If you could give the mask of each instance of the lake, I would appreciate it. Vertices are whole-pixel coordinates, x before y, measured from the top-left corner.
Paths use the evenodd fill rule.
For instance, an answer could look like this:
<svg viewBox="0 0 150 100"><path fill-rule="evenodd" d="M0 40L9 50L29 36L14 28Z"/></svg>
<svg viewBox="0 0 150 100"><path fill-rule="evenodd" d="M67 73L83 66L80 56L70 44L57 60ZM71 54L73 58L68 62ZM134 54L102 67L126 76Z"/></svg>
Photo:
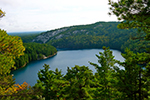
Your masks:
<svg viewBox="0 0 150 100"><path fill-rule="evenodd" d="M65 74L67 70L67 67L75 67L73 66L77 65L84 66L82 65L89 66L89 68L95 73L96 71L94 67L88 63L88 61L99 64L98 63L98 58L94 55L97 54L99 55L99 52L103 52L103 50L101 49L84 49L82 50L59 50L57 54L53 57L46 59L35 61L30 62L26 67L18 69L18 70L12 72L13 75L14 73L14 77L16 82L17 83L21 84L26 81L28 84L32 86L37 82L38 76L37 74L40 69L43 69L43 65L46 64L47 64L51 67L49 68L54 71L57 67L60 70L62 70L62 73ZM121 52L117 50L112 50L116 60L124 61L124 58L121 56Z"/></svg>

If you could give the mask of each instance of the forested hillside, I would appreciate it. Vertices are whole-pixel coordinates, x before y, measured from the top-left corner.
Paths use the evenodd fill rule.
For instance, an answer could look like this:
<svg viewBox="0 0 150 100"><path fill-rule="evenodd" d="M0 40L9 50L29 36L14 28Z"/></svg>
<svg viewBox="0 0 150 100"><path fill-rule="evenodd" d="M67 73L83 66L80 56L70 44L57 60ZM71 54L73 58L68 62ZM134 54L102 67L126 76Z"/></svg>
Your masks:
<svg viewBox="0 0 150 100"><path fill-rule="evenodd" d="M19 57L20 58L16 58L15 61L15 66L17 69L21 67L23 67L28 63L31 61L42 59L44 59L51 56L55 55L57 52L56 48L48 44L44 44L36 43L31 42L34 38L40 34L42 32L17 32L19 33L15 32L13 33L9 33L9 35L13 36L17 36L21 37L21 38L23 42L23 44L25 48L24 55Z"/></svg>
<svg viewBox="0 0 150 100"><path fill-rule="evenodd" d="M32 31L34 32L19 32L7 33L12 36L17 36L21 37L22 41L25 43L31 42L31 41L42 32L38 31L40 32L36 31L38 32L34 31L36 32Z"/></svg>
<svg viewBox="0 0 150 100"><path fill-rule="evenodd" d="M32 43L25 43L23 44L25 48L25 50L24 55L19 58L16 58L15 61L15 66L18 68L23 67L28 63L31 61L42 59L47 58L45 57L49 57L55 55L57 51L56 48L50 45L46 44Z"/></svg>
<svg viewBox="0 0 150 100"><path fill-rule="evenodd" d="M15 60L16 64L15 65L17 68L25 66L25 65L31 61L41 59L43 59L44 56L43 55L47 56L52 55L57 52L56 48L64 49L77 49L96 48L101 48L104 46L110 47L112 49L116 49L121 51L124 52L126 48L128 48L135 52L141 52L146 51L145 49L150 43L149 41L144 41L144 39L139 39L133 40L133 38L137 37L137 30L133 29L128 30L118 29L117 26L121 22L97 22L97 23L86 25L82 25L67 27L62 28L49 31L41 33L40 35L40 32L32 32L31 34L27 33L15 34L10 34L16 36L20 36L24 43L25 48L26 48L25 53L26 54ZM39 42L37 43L32 43L34 42ZM38 44L40 43L45 43L43 44ZM50 46L53 45L54 47Z"/></svg>
<svg viewBox="0 0 150 100"><path fill-rule="evenodd" d="M82 25L66 27L58 29L52 30L45 32L31 32L13 33L9 34L13 36L20 36L24 43L33 42L42 43L46 43L52 45L57 48L64 49L77 49L96 48L101 48L104 46L110 47L112 49L116 49L122 51L123 53L125 49L128 48L135 52L142 52L147 50L143 49L148 46L150 43L150 42L145 42L143 38L138 39L134 40L131 38L137 37L137 33L138 33L136 29L127 29L129 30L118 29L117 26L120 22L97 22L97 23L86 25Z"/></svg>
<svg viewBox="0 0 150 100"><path fill-rule="evenodd" d="M112 49L116 49L121 51L125 51L123 50L131 43L127 42L130 38L131 37L135 36L135 35L137 32L138 31L134 29L126 30L118 29L117 26L120 22L97 22L97 23L86 25L82 25L67 27L62 28L49 31L41 33L41 34L34 39L33 40L32 42L45 43L51 44L52 45L57 48L77 49L92 48L101 48L104 46L110 47ZM132 47L134 46L129 46Z"/></svg>

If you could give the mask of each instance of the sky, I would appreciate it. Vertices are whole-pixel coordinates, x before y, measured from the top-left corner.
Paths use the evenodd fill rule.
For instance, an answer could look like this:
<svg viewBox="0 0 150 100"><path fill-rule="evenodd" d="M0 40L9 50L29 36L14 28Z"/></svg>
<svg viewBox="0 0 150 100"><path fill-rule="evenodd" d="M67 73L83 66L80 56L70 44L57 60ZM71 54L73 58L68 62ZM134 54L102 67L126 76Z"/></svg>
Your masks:
<svg viewBox="0 0 150 100"><path fill-rule="evenodd" d="M100 21L107 21L105 22L112 21L117 21L117 17L113 15L109 16L108 14L109 10L108 0L0 0L0 9L6 13L6 16L0 19L0 29L2 29L8 32L15 32L34 31L45 31L73 25L80 25L91 24Z"/></svg>

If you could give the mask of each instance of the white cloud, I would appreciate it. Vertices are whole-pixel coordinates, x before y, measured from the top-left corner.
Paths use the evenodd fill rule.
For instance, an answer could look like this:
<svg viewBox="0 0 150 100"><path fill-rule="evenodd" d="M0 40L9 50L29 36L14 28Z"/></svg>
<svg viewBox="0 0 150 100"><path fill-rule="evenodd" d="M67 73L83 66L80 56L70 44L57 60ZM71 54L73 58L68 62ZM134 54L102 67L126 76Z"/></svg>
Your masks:
<svg viewBox="0 0 150 100"><path fill-rule="evenodd" d="M117 18L113 16L109 17L109 15L107 14L109 10L108 7L108 1L106 0L1 0L0 7L4 11L6 12L6 16L0 20L0 28L7 30L8 32L15 31L35 31L44 30L44 31L56 28L67 26L82 24L88 24L93 23L99 21L115 21L118 19Z"/></svg>

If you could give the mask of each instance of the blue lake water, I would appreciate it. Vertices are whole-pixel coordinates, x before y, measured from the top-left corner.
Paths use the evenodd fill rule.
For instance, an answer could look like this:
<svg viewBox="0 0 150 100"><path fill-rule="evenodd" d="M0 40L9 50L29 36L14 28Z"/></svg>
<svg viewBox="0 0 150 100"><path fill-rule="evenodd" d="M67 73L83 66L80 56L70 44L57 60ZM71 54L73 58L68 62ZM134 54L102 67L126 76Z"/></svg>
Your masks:
<svg viewBox="0 0 150 100"><path fill-rule="evenodd" d="M28 84L32 86L37 82L38 76L37 74L40 69L43 69L43 65L46 64L48 64L49 65L51 70L55 70L57 67L60 70L62 70L62 73L65 74L67 70L67 67L74 67L75 65L79 65L81 66L86 65L84 66L89 66L90 69L94 71L92 72L96 72L95 68L87 62L89 61L98 64L98 60L95 54L98 54L99 56L99 52L103 52L103 50L101 49L85 49L83 50L66 50L58 51L57 55L56 55L53 57L46 59L35 61L30 62L26 67L18 69L18 70L12 72L13 75L14 73L14 77L16 82L17 83L21 84L26 81ZM121 52L117 50L112 50L116 60L124 61L124 59L121 55Z"/></svg>

